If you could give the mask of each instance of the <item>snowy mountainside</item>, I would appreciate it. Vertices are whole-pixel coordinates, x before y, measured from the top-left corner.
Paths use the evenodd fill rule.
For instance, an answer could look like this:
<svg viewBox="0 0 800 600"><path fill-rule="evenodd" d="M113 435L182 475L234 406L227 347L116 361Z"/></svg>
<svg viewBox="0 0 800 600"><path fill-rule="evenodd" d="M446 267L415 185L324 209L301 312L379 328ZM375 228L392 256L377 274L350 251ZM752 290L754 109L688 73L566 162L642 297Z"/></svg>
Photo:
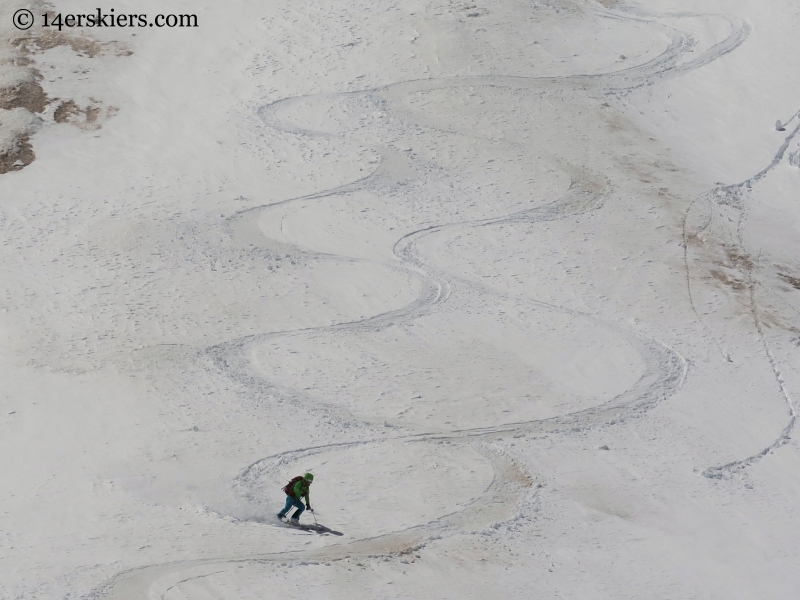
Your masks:
<svg viewBox="0 0 800 600"><path fill-rule="evenodd" d="M798 446L794 439L800 384L800 288L799 237L800 84L795 79L800 10L789 0L518 1L232 2L213 6L145 1L115 5L116 12L198 14L198 29L108 28L16 31L10 15L24 7L2 1L0 92L0 422L4 489L0 495L0 596L17 599L468 598L505 595L575 598L788 598L798 585ZM313 470L312 516L343 537L293 530L274 522L289 477ZM77 1L28 5L33 14L86 11Z"/></svg>

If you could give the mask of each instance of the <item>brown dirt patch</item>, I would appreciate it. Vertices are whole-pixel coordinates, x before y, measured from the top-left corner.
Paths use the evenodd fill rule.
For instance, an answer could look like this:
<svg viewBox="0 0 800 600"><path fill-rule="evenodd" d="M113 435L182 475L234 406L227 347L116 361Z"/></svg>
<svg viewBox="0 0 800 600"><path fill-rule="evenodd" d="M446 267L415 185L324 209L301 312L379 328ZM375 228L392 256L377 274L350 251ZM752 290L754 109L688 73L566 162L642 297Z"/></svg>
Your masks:
<svg viewBox="0 0 800 600"><path fill-rule="evenodd" d="M93 124L97 121L97 117L100 113L101 109L98 107L94 107L90 106L83 110L86 117L86 122L89 124Z"/></svg>
<svg viewBox="0 0 800 600"><path fill-rule="evenodd" d="M27 70L31 80L11 86L0 88L0 109L10 110L22 108L34 114L44 112L50 103L58 100L50 100L39 82L41 76L33 66L35 64L34 55L62 46L66 46L79 56L91 58L106 54L115 54L119 56L128 56L132 54L124 45L116 42L101 43L89 37L53 30L26 33L10 39L9 42L16 51L15 56L5 59L6 63ZM67 123L86 130L100 129L103 112L100 102L90 98L91 104L82 108L71 100L62 102L55 111L54 120L58 123ZM10 148L3 150L0 154L0 174L22 169L36 159L30 141L30 136L26 134L14 139ZM119 110L111 106L106 112L106 118L111 116ZM50 16L55 17L51 11Z"/></svg>
<svg viewBox="0 0 800 600"><path fill-rule="evenodd" d="M129 56L134 53L117 42L102 43L85 36L74 36L54 30L49 30L37 35L30 34L14 38L10 41L17 49L23 55L40 53L59 46L69 46L77 55L92 58L108 53L112 53L117 56Z"/></svg>
<svg viewBox="0 0 800 600"><path fill-rule="evenodd" d="M800 291L800 278L791 276L787 274L783 273L778 273L779 277L796 289Z"/></svg>
<svg viewBox="0 0 800 600"><path fill-rule="evenodd" d="M35 159L35 155L27 135L16 140L15 147L11 150L4 152L0 152L0 174L4 174L11 171L17 171L32 163Z"/></svg>
<svg viewBox="0 0 800 600"><path fill-rule="evenodd" d="M99 106L94 106L90 105L85 108L80 108L72 99L61 103L54 112L54 120L58 123L68 123L79 127L83 129L98 129L102 126L97 122L102 110ZM113 113L109 108L109 114Z"/></svg>
<svg viewBox="0 0 800 600"><path fill-rule="evenodd" d="M724 244L720 247L724 253L723 257L714 259L713 263L722 269L710 269L709 272L712 277L724 285L737 292L740 292L748 289L748 283L749 275L752 271L754 266L752 259L737 248L731 245Z"/></svg>
<svg viewBox="0 0 800 600"><path fill-rule="evenodd" d="M523 470L516 462L509 461L509 465L506 473L505 474L509 480L520 485L525 488L529 488L533 486L534 478Z"/></svg>
<svg viewBox="0 0 800 600"><path fill-rule="evenodd" d="M78 114L80 110L74 101L70 100L69 101L63 102L57 107L54 113L54 120L58 123L67 123L72 116Z"/></svg>
<svg viewBox="0 0 800 600"><path fill-rule="evenodd" d="M21 56L17 56L11 59L10 59L8 64L15 66L22 67L26 67L30 66L35 63L33 60L27 57Z"/></svg>
<svg viewBox="0 0 800 600"><path fill-rule="evenodd" d="M8 110L21 107L25 108L34 113L40 113L44 111L48 103L48 98L42 87L37 82L24 82L14 87L6 88L0 88L0 108Z"/></svg>
<svg viewBox="0 0 800 600"><path fill-rule="evenodd" d="M719 270L711 270L710 273L713 278L736 291L742 291L748 288L743 280Z"/></svg>
<svg viewBox="0 0 800 600"><path fill-rule="evenodd" d="M60 46L68 45L77 54L92 57L102 54L103 50L103 46L98 42L87 37L83 37L71 36L59 31L51 30L38 35L29 35L16 38L11 42L24 54L42 52Z"/></svg>
<svg viewBox="0 0 800 600"><path fill-rule="evenodd" d="M728 261L728 265L734 266L748 271L752 269L754 265L751 259L748 255L740 253L738 249L731 246L726 246L724 247Z"/></svg>

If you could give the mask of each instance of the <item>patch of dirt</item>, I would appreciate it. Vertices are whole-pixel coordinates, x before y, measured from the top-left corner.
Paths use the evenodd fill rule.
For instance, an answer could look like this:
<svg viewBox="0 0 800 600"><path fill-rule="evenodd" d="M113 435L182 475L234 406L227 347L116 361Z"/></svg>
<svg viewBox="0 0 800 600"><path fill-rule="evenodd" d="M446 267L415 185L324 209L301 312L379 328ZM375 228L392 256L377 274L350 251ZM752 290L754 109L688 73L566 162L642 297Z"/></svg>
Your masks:
<svg viewBox="0 0 800 600"><path fill-rule="evenodd" d="M703 251L713 265L719 267L726 272L709 269L715 279L727 284L729 283L742 282L746 279L745 275L753 270L754 264L750 256L744 253L737 247L730 243L714 243L714 239L710 235L704 226L698 232L686 233L686 243ZM737 283L734 289L739 289Z"/></svg>
<svg viewBox="0 0 800 600"><path fill-rule="evenodd" d="M753 273L763 272L763 266L756 264L752 258L732 243L713 243L709 232L701 236L696 234L687 236L688 243L704 250L705 260L698 261L697 266L704 265L711 279L718 285L732 294L741 314L753 316L764 328L778 329L794 333L800 333L799 329L778 314L780 307L774 304L765 304L770 298L770 293L763 294L770 289L759 277L753 278ZM775 265L778 277L795 289L800 290L800 277L787 274L787 268ZM750 292L753 286L755 294Z"/></svg>
<svg viewBox="0 0 800 600"><path fill-rule="evenodd" d="M753 263L751 259L748 255L740 253L738 249L731 246L724 246L727 259L727 266L732 266L749 271L754 267Z"/></svg>
<svg viewBox="0 0 800 600"><path fill-rule="evenodd" d="M630 131L630 127L623 119L619 114L615 113L608 114L603 114L604 120L605 120L610 131L615 132L623 132Z"/></svg>
<svg viewBox="0 0 800 600"><path fill-rule="evenodd" d="M800 290L800 278L791 276L787 274L783 273L778 273L778 276L786 282L790 284L794 289Z"/></svg>
<svg viewBox="0 0 800 600"><path fill-rule="evenodd" d="M752 272L754 265L751 258L747 255L742 253L739 249L727 244L723 244L720 249L724 252L724 256L713 259L713 264L721 268L719 269L710 269L709 272L712 277L727 287L737 292L740 292L748 289L748 274ZM693 241L701 241L698 237Z"/></svg>
<svg viewBox="0 0 800 600"><path fill-rule="evenodd" d="M32 163L35 159L35 153L34 153L28 135L17 139L13 149L5 152L0 152L0 174L4 174L13 171L17 171Z"/></svg>
<svg viewBox="0 0 800 600"><path fill-rule="evenodd" d="M65 33L54 30L48 30L41 34L37 35L27 35L12 39L12 44L17 47L20 52L24 54L39 53L60 46L68 45L77 54L91 57L95 57L103 53L103 45L96 41L84 36L70 36Z"/></svg>
<svg viewBox="0 0 800 600"><path fill-rule="evenodd" d="M618 0L598 0L600 4L608 8L612 8L616 6L618 4Z"/></svg>
<svg viewBox="0 0 800 600"><path fill-rule="evenodd" d="M711 270L710 273L712 277L726 286L736 291L742 291L747 289L747 284L742 280L734 276L732 276L722 271L716 270Z"/></svg>
<svg viewBox="0 0 800 600"><path fill-rule="evenodd" d="M483 16L489 12L485 8L479 7L473 3L469 3L451 2L450 7L451 12L459 13L471 18Z"/></svg>
<svg viewBox="0 0 800 600"><path fill-rule="evenodd" d="M56 109L54 113L54 120L58 123L69 123L82 129L91 130L100 129L102 125L98 122L98 118L101 114L102 110L100 106L90 104L84 108L79 107L72 99L61 103ZM118 110L111 106L106 113L110 116L116 113Z"/></svg>
<svg viewBox="0 0 800 600"><path fill-rule="evenodd" d="M128 56L132 54L124 45L116 42L102 43L87 36L71 34L53 29L22 34L9 40L16 54L5 59L4 63L26 71L25 81L0 88L0 109L11 110L23 108L33 114L44 112L50 104L59 99L50 100L40 84L41 76L34 66L36 62L34 56L56 47L65 46L81 57L92 58L108 54L119 56ZM67 123L85 130L95 130L101 127L102 118L112 116L119 110L114 107L107 108L104 113L100 102L90 98L90 105L82 107L72 100L62 101L55 110L54 119L56 123ZM0 154L0 173L22 169L36 158L31 146L29 133L18 132L16 139L4 132L4 139L12 138L11 145ZM72 72L86 74L87 70L78 69ZM59 68L57 64L49 67Z"/></svg>
<svg viewBox="0 0 800 600"><path fill-rule="evenodd" d="M67 123L70 117L77 114L81 111L73 100L68 100L70 101L63 102L57 107L54 113L54 120L58 123Z"/></svg>
<svg viewBox="0 0 800 600"><path fill-rule="evenodd" d="M26 67L30 66L35 63L33 60L27 57L21 56L16 56L8 61L8 64L19 67Z"/></svg>
<svg viewBox="0 0 800 600"><path fill-rule="evenodd" d="M534 478L526 472L514 461L508 461L507 469L504 474L509 481L519 484L522 488L529 488L533 486Z"/></svg>
<svg viewBox="0 0 800 600"><path fill-rule="evenodd" d="M4 109L9 110L20 107L25 108L34 113L40 113L44 111L48 103L48 98L42 87L37 82L24 82L13 87L5 88L0 88L0 109Z"/></svg>

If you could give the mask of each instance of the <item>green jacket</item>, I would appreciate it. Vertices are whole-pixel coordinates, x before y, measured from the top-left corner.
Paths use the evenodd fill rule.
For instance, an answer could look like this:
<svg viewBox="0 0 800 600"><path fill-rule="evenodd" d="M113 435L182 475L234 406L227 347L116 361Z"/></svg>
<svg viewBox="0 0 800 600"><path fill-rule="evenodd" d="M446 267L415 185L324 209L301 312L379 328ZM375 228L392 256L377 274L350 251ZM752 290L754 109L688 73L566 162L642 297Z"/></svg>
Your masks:
<svg viewBox="0 0 800 600"><path fill-rule="evenodd" d="M310 488L309 484L303 479L302 479L295 484L292 490L292 494L295 498L300 499L305 498L307 504L310 508L310 495L309 497Z"/></svg>

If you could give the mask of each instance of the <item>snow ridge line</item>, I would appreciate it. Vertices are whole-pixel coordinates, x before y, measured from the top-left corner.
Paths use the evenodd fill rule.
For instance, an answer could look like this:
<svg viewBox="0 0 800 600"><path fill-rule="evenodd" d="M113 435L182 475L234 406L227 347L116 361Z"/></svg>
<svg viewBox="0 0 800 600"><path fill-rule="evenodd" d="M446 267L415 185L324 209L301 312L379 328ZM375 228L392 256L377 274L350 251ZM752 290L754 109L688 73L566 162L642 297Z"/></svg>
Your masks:
<svg viewBox="0 0 800 600"><path fill-rule="evenodd" d="M646 374L629 390L604 405L587 409L567 416L491 428L454 431L448 434L434 433L408 436L409 441L425 436L433 440L459 434L466 438L481 436L503 436L513 432L530 431L563 431L570 427L573 432L604 421L609 425L626 418L627 396L646 398L634 412L644 412L679 389L685 377L687 367L686 362L677 352L660 342L631 333L653 352L662 359L661 363L670 367L664 370L651 382L644 381ZM138 583L143 586L142 595L146 595L149 584L158 579L164 569L218 564L232 564L244 562L268 562L287 561L287 553L311 559L318 551L301 551L296 552L189 561L153 565L121 572L103 585L90 592L87 598L111 597L130 598L129 589ZM655 83L664 79L671 70L678 70L682 74L705 65L730 52L744 42L750 29L746 25L740 32L735 32L723 42L716 45L703 56L680 67L676 67L677 57L690 47L689 36L677 36L662 57L646 64L656 72L643 73L638 81L634 78L627 87L609 88L609 93ZM248 365L244 355L251 344L278 336L318 332L319 327L298 330L263 334L236 339L209 347L200 354L206 356L223 371L246 386L255 387L257 391L273 390L250 375L245 375ZM511 84L575 81L614 77L610 74L559 77L523 78L519 77L451 78L444 87L482 83L513 85ZM439 302L443 296L443 286L434 286L435 292L424 293L411 307L378 315L367 320L330 326L324 329L328 331L361 325L371 321L376 324L393 314L398 317L410 315L416 307L423 308ZM238 215L301 200L309 200L349 193L369 184L377 174L377 170L363 178L332 189L242 211ZM385 556L388 551L370 548L369 543L374 540L362 540L343 546L332 546L322 550L330 554L329 560L336 560L357 554L364 556ZM406 235L409 245L401 249L396 245L398 258L411 251L412 236L426 235L446 226L430 227ZM305 97L281 99L259 110L259 115L267 115L280 103L287 102ZM339 95L353 95L385 90L401 83L368 90L344 93ZM248 466L239 475L250 473L259 464L271 457L267 457ZM474 226L485 226L501 222L509 216L474 224ZM294 132L300 135L326 135L297 128ZM621 74L636 69L632 67L615 74ZM137 576L141 577L141 581L129 581ZM354 444L372 443L366 440ZM435 80L417 80L429 83ZM289 451L301 452L315 449Z"/></svg>

